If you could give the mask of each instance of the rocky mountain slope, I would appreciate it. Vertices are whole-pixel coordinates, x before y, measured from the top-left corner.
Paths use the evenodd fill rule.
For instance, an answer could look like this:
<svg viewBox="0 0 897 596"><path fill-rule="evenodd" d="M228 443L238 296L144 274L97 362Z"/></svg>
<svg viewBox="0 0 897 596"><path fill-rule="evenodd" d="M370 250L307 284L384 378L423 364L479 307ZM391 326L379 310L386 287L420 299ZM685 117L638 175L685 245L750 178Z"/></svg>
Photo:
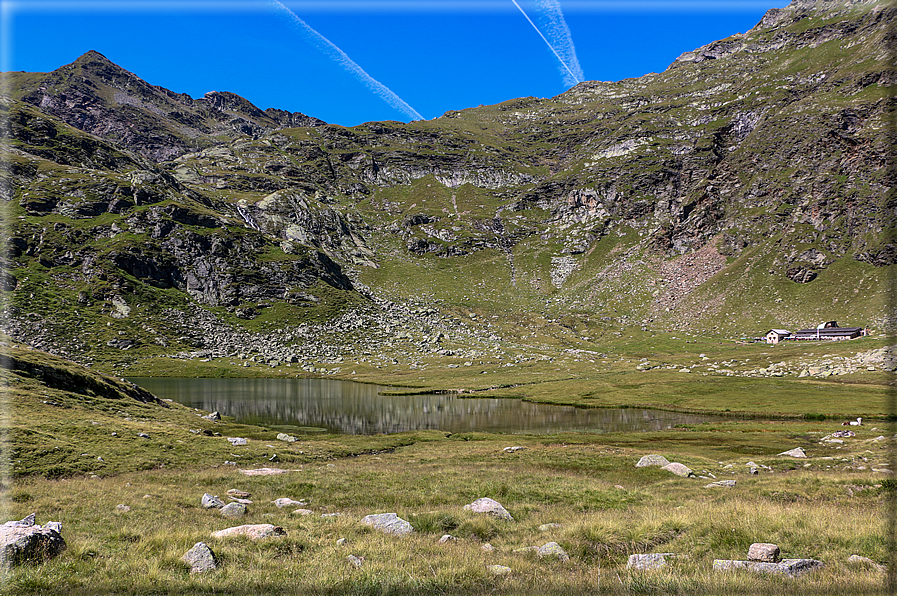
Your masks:
<svg viewBox="0 0 897 596"><path fill-rule="evenodd" d="M787 8L770 10L754 29L682 54L665 72L617 82L585 82L552 99L522 98L412 123L378 122L347 128L279 110L260 110L238 95L214 92L198 100L147 83L93 51L51 73L6 73L10 95L2 97L8 162L2 189L9 250L3 261L4 327L15 338L80 361L117 362L163 354L236 357L265 352L270 359L316 365L353 360L415 367L428 357L472 358L485 352L519 358L541 345L584 347L622 329L682 329L725 336L758 334L773 326L799 327L834 319L883 331L893 325L886 295L896 258L892 164L895 6L875 1L794 0Z"/></svg>

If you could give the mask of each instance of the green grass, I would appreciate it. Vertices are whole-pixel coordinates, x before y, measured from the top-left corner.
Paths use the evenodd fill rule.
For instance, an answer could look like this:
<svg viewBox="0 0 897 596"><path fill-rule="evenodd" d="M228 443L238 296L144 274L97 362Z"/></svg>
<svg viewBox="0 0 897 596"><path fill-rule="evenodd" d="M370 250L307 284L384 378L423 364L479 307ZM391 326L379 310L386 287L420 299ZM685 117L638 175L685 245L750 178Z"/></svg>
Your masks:
<svg viewBox="0 0 897 596"><path fill-rule="evenodd" d="M10 520L35 512L39 523L61 520L68 549L52 561L22 566L5 575L3 593L297 593L483 594L554 593L803 593L836 589L871 593L881 590L881 573L848 567L846 557L857 553L884 564L888 558L884 527L885 500L894 481L877 470L888 461L888 442L875 440L883 430L868 423L842 445L822 445L819 439L842 426L830 420L734 421L682 426L664 432L503 436L499 434L428 431L372 436L301 435L295 444L276 441L278 429L203 420L191 409L171 403L139 402L127 384L104 378L89 369L30 349L8 348L19 372L3 371L7 392L4 444L11 461L11 480L0 487L0 499ZM709 571L715 558L744 558L751 542L777 542L785 557L814 557L827 563L825 569L796 580ZM202 493L223 494L231 487L253 493L248 515L237 522L200 507ZM241 523L274 523L287 529L287 537L261 541L211 539L210 532ZM390 511L411 522L416 532L406 539L386 536L358 523L364 515ZM191 576L179 558L197 541L209 542L222 566L206 576ZM660 572L640 573L625 569L629 553L674 552L685 555ZM634 463L651 452L685 464L703 478L679 478L657 468L636 469ZM463 510L463 506L484 495L500 501L516 521L498 521ZM565 563L540 558L523 548L557 541L572 557ZM307 501L311 517L276 508L272 500L284 496ZM243 476L237 470L276 466L289 472L273 476ZM799 445L807 451L806 461L780 457L777 453ZM736 479L734 489L704 489L713 478ZM487 569L492 563L511 567L510 576L495 576ZM226 436L248 437L248 446L231 447ZM365 558L360 570L347 563L348 554ZM740 379L757 383L753 391L779 380ZM760 475L749 475L748 460L762 466ZM436 541L446 532L458 539L442 546ZM514 454L502 450L511 444L526 447ZM619 383L630 392L637 384ZM481 550L486 541L496 550Z"/></svg>

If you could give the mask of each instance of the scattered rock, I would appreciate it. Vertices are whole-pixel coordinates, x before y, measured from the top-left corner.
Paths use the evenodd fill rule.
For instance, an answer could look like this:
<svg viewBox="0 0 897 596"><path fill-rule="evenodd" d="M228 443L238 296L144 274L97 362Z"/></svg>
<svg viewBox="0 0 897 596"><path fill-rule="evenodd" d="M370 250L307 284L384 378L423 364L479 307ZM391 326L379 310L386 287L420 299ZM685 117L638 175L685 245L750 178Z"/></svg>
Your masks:
<svg viewBox="0 0 897 596"><path fill-rule="evenodd" d="M356 568L361 568L364 561L364 557L359 557L351 554L347 556L347 561Z"/></svg>
<svg viewBox="0 0 897 596"><path fill-rule="evenodd" d="M636 464L635 467L639 468L643 467L654 466L666 466L671 463L664 457L660 455L652 454L650 455L642 456Z"/></svg>
<svg viewBox="0 0 897 596"><path fill-rule="evenodd" d="M148 434L144 433L139 433L138 432L137 437L146 439L150 439L150 437Z"/></svg>
<svg viewBox="0 0 897 596"><path fill-rule="evenodd" d="M555 557L564 562L569 561L569 556L565 550L556 542L549 542L537 548L537 552L540 558Z"/></svg>
<svg viewBox="0 0 897 596"><path fill-rule="evenodd" d="M247 439L240 437L227 437L227 439L231 444L233 446L240 446L247 445L248 443Z"/></svg>
<svg viewBox="0 0 897 596"><path fill-rule="evenodd" d="M449 534L445 534L438 540L438 544L445 544L452 541L456 541L458 539L457 538Z"/></svg>
<svg viewBox="0 0 897 596"><path fill-rule="evenodd" d="M219 510L221 515L228 518L236 518L244 516L247 509L244 504L234 502L223 506Z"/></svg>
<svg viewBox="0 0 897 596"><path fill-rule="evenodd" d="M676 556L674 553L653 553L651 554L634 554L629 556L627 564L627 569L646 570L658 569L667 566L666 557Z"/></svg>
<svg viewBox="0 0 897 596"><path fill-rule="evenodd" d="M673 462L668 464L661 467L661 469L671 472L677 476L686 477L694 476L693 471L683 464L677 462Z"/></svg>
<svg viewBox="0 0 897 596"><path fill-rule="evenodd" d="M123 504L118 504L116 507L116 511L123 513L127 513L132 509L128 506Z"/></svg>
<svg viewBox="0 0 897 596"><path fill-rule="evenodd" d="M873 569L883 572L887 570L886 566L877 563L870 558L854 554L847 558L848 565L862 568Z"/></svg>
<svg viewBox="0 0 897 596"><path fill-rule="evenodd" d="M289 435L285 433L278 433L276 437L277 440L288 442L292 443L298 441L297 437Z"/></svg>
<svg viewBox="0 0 897 596"><path fill-rule="evenodd" d="M212 421L216 421L216 422L221 420L221 417L218 411L215 411L207 415L202 416L201 418Z"/></svg>
<svg viewBox="0 0 897 596"><path fill-rule="evenodd" d="M543 532L548 531L553 529L557 529L561 528L561 525L557 523L545 523L547 524L543 524L538 527L539 531Z"/></svg>
<svg viewBox="0 0 897 596"><path fill-rule="evenodd" d="M191 566L190 573L201 573L217 569L218 562L212 550L203 542L198 542L186 553L182 556L182 560Z"/></svg>
<svg viewBox="0 0 897 596"><path fill-rule="evenodd" d="M526 448L522 446L512 446L508 447L504 447L503 452L510 453L525 450Z"/></svg>
<svg viewBox="0 0 897 596"><path fill-rule="evenodd" d="M239 503L244 505L248 505L253 503L253 501L246 499L234 497L230 496L232 497L228 497L234 502Z"/></svg>
<svg viewBox="0 0 897 596"><path fill-rule="evenodd" d="M704 488L726 487L730 488L736 486L736 481L730 479L728 480L723 480L710 483L704 486Z"/></svg>
<svg viewBox="0 0 897 596"><path fill-rule="evenodd" d="M490 565L486 567L490 573L501 576L510 574L512 572L511 568L506 566L500 565Z"/></svg>
<svg viewBox="0 0 897 596"><path fill-rule="evenodd" d="M346 545L348 541L347 540L346 538L341 538L336 541L336 545L338 546L342 546Z"/></svg>
<svg viewBox="0 0 897 596"><path fill-rule="evenodd" d="M58 531L49 527L43 527L35 524L37 516L33 513L19 521L10 521L0 526L0 568L8 570L15 566L29 561L41 562L51 559L66 549L66 544Z"/></svg>
<svg viewBox="0 0 897 596"><path fill-rule="evenodd" d="M486 543L482 545L481 550L485 552L493 552L495 551L495 547L490 543Z"/></svg>
<svg viewBox="0 0 897 596"><path fill-rule="evenodd" d="M807 456L805 452L802 448L798 447L778 454L780 456L785 456L799 458L806 458Z"/></svg>
<svg viewBox="0 0 897 596"><path fill-rule="evenodd" d="M375 529L394 535L406 535L413 532L413 528L411 524L394 513L383 513L381 514L372 514L365 517L361 520L362 523L371 526Z"/></svg>
<svg viewBox="0 0 897 596"><path fill-rule="evenodd" d="M288 472L288 470L273 468L258 468L260 469L246 470L240 469L239 472L244 475L249 476L264 476L282 474Z"/></svg>
<svg viewBox="0 0 897 596"><path fill-rule="evenodd" d="M225 506L225 503L216 495L212 495L208 493L204 493L202 497L201 502L202 507L208 509L213 508L217 508L219 509Z"/></svg>
<svg viewBox="0 0 897 596"><path fill-rule="evenodd" d="M228 528L214 532L210 535L214 538L223 538L241 536L246 536L254 540L258 539L281 536L285 536L286 532L282 527L269 524L249 524Z"/></svg>
<svg viewBox="0 0 897 596"><path fill-rule="evenodd" d="M251 494L245 491L237 489L228 489L226 492L227 495L231 497L242 498L250 498Z"/></svg>
<svg viewBox="0 0 897 596"><path fill-rule="evenodd" d="M313 510L301 508L293 511L292 512L293 515L300 515L302 516L311 515L315 512L311 511Z"/></svg>
<svg viewBox="0 0 897 596"><path fill-rule="evenodd" d="M297 501L286 497L282 497L275 500L273 502L278 508L282 508L290 506L300 506L308 504L303 501Z"/></svg>
<svg viewBox="0 0 897 596"><path fill-rule="evenodd" d="M776 544L766 543L754 543L750 545L747 557L750 561L777 563L780 559L780 549Z"/></svg>
<svg viewBox="0 0 897 596"><path fill-rule="evenodd" d="M821 561L810 559L785 559L777 563L758 562L754 561L720 560L713 560L713 570L718 571L726 571L738 569L745 569L753 572L762 573L766 573L781 574L793 577L825 566Z"/></svg>
<svg viewBox="0 0 897 596"><path fill-rule="evenodd" d="M492 515L500 519L511 521L513 521L513 518L509 512L498 502L488 497L484 497L478 499L472 503L464 506L464 510L469 510L478 513L484 513Z"/></svg>

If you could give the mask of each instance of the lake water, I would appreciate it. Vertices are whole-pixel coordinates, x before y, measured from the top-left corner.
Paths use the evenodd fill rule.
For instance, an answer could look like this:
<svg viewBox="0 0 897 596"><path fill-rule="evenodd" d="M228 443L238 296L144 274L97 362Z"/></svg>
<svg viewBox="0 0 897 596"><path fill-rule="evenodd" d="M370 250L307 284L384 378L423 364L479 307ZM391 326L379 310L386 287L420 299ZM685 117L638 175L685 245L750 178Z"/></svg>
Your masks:
<svg viewBox="0 0 897 596"><path fill-rule="evenodd" d="M396 388L327 379L203 379L135 378L131 380L161 398L170 399L187 406L234 417L238 422L268 426L288 426L344 434L376 434L428 429L436 429L454 433L471 431L513 433L529 433L647 431L667 429L679 424L691 424L724 419L720 417L636 409L582 409L566 406L534 404L515 399L470 398L450 394L432 395L384 396L379 392Z"/></svg>

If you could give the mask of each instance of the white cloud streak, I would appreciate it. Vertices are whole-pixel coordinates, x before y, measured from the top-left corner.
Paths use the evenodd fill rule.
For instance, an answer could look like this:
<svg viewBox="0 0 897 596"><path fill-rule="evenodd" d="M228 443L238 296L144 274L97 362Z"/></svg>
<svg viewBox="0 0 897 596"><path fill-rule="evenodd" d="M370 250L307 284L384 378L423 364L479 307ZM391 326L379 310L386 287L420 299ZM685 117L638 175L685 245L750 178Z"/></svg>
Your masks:
<svg viewBox="0 0 897 596"><path fill-rule="evenodd" d="M560 55L568 73L572 75L575 82L569 81L565 75L565 84L572 85L584 80L584 74L577 57L571 33L565 19L558 0L538 0L538 8L544 19L543 28L546 32L546 37L551 41L556 53Z"/></svg>
<svg viewBox="0 0 897 596"><path fill-rule="evenodd" d="M551 50L562 66L562 76L565 84L569 87L583 81L583 73L576 57L570 33L557 2L549 0L541 2L539 7L546 15L548 33L552 40L548 39L519 4L516 0L511 0Z"/></svg>
<svg viewBox="0 0 897 596"><path fill-rule="evenodd" d="M274 0L273 4L288 14L293 22L307 38L323 52L349 72L390 105L407 116L412 120L424 120L423 116L391 90L368 74L343 51L300 18L291 10L279 1Z"/></svg>

